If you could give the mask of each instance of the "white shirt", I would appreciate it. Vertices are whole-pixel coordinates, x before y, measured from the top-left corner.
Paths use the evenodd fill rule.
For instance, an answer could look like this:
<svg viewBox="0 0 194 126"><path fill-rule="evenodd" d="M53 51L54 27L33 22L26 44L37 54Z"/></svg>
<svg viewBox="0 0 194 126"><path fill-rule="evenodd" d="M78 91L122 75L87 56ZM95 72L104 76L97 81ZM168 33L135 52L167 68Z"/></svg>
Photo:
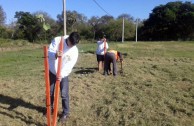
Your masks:
<svg viewBox="0 0 194 126"><path fill-rule="evenodd" d="M97 47L96 54L100 55L104 55L104 42L100 40L101 41L97 41ZM106 51L108 48L108 43L106 41Z"/></svg>
<svg viewBox="0 0 194 126"><path fill-rule="evenodd" d="M69 36L67 35L65 36L64 37L64 48L63 52L62 61L61 76L62 78L68 76L71 72L73 68L77 61L78 57L78 50L76 46L71 47L71 48L67 46L67 45L66 41ZM61 36L57 37L55 37L52 41L49 47L48 53L49 59L49 68L52 73L56 75L57 71L58 63L58 57L56 60L55 55L58 50L59 50L59 46L61 38Z"/></svg>

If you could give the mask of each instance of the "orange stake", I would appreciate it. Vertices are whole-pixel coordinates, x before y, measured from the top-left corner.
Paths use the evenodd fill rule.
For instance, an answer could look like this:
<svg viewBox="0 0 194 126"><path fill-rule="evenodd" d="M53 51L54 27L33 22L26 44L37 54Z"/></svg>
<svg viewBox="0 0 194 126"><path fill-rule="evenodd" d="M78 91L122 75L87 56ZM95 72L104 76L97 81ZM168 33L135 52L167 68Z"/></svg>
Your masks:
<svg viewBox="0 0 194 126"><path fill-rule="evenodd" d="M50 100L50 85L49 74L49 70L48 55L48 50L47 46L44 46L44 59L45 73L45 77L46 91L46 101L47 115L46 113L47 119L47 125L50 126L51 126L51 115Z"/></svg>
<svg viewBox="0 0 194 126"><path fill-rule="evenodd" d="M56 79L55 89L56 87L55 91L54 106L53 122L53 126L56 126L57 124L57 118L58 106L59 96L60 82L61 80ZM58 62L57 75L57 79L61 74L62 61L62 57L58 57ZM59 47L59 51L62 52L63 52L63 47L64 41L62 36L61 39Z"/></svg>

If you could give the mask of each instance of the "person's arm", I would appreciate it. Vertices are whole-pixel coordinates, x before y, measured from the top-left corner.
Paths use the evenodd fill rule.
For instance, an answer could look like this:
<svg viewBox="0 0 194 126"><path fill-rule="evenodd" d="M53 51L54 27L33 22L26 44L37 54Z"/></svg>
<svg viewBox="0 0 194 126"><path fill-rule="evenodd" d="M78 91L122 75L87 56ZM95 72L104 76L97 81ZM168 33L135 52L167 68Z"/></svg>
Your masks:
<svg viewBox="0 0 194 126"><path fill-rule="evenodd" d="M60 58L63 54L63 52L61 51L56 51L55 56L56 60L59 56Z"/></svg>
<svg viewBox="0 0 194 126"><path fill-rule="evenodd" d="M49 54L49 59L56 60L56 59L58 56L57 52L59 44L59 42L57 41L61 41L57 39L61 39L57 37L58 38L56 38L52 40L50 46L49 44L48 56ZM59 53L59 55L60 55L60 54Z"/></svg>
<svg viewBox="0 0 194 126"><path fill-rule="evenodd" d="M123 57L121 53L119 52L117 52L121 63L122 61L123 63Z"/></svg>

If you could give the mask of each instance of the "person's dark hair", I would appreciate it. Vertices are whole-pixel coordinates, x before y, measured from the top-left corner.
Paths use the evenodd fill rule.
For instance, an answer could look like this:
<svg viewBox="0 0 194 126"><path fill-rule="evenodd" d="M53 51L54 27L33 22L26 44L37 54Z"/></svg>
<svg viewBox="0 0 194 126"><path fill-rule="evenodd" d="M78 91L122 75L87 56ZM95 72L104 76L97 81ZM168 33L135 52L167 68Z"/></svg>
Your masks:
<svg viewBox="0 0 194 126"><path fill-rule="evenodd" d="M79 43L80 37L79 33L77 32L73 32L69 35L69 39L72 45L75 45Z"/></svg>
<svg viewBox="0 0 194 126"><path fill-rule="evenodd" d="M123 60L122 54L118 51L117 50L117 54L119 57L120 61L124 61Z"/></svg>

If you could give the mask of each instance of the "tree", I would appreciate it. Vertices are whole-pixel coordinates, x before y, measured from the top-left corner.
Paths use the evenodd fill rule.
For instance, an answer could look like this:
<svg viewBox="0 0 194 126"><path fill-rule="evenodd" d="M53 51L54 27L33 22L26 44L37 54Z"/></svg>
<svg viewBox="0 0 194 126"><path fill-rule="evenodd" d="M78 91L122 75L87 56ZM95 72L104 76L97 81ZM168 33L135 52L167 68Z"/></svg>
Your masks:
<svg viewBox="0 0 194 126"><path fill-rule="evenodd" d="M141 39L148 40L180 40L178 39L187 40L191 40L192 36L194 32L194 4L190 3L192 2L187 2L183 3L179 1L177 2L170 2L165 5L161 5L154 8L148 19L144 21L144 26L140 29L141 33L140 35Z"/></svg>
<svg viewBox="0 0 194 126"><path fill-rule="evenodd" d="M93 39L96 39L96 32L98 32L100 28L99 27L100 22L99 17L97 17L93 16L93 18L92 16L90 20L88 20L88 22L92 29L93 35ZM99 37L99 36L98 35L98 37Z"/></svg>
<svg viewBox="0 0 194 126"><path fill-rule="evenodd" d="M73 30L74 32L74 25L76 24L77 20L77 15L78 15L76 11L70 12L72 11L67 11L67 26L68 30L72 32Z"/></svg>
<svg viewBox="0 0 194 126"><path fill-rule="evenodd" d="M24 12L20 11L21 12L16 12L15 17L16 18L17 18L18 29L24 34L24 39L26 39L31 42L33 42L38 38L38 34L41 30L41 28L42 28L40 23L38 23L38 19L34 16L28 12Z"/></svg>
<svg viewBox="0 0 194 126"><path fill-rule="evenodd" d="M81 23L82 26L85 22L86 23L87 18L82 14L80 14L76 11L66 11L66 19L67 17L66 22L67 32L69 33L73 31L77 31L79 30L78 28ZM64 26L63 22L64 22L63 12L59 15L57 15L57 16L58 32L61 33L62 33L64 27L63 24Z"/></svg>
<svg viewBox="0 0 194 126"><path fill-rule="evenodd" d="M6 15L2 7L0 5L0 37L3 38L8 38L9 34L7 29L6 29L4 25L6 17Z"/></svg>
<svg viewBox="0 0 194 126"><path fill-rule="evenodd" d="M6 18L6 14L0 4L0 25L1 27L4 23Z"/></svg>
<svg viewBox="0 0 194 126"><path fill-rule="evenodd" d="M49 16L49 14L45 12L41 11L38 11L32 14L37 17L38 15L38 20L41 25L43 29L40 31L38 36L41 41L43 38L49 42L50 44L51 39L58 34L58 26L55 20Z"/></svg>
<svg viewBox="0 0 194 126"><path fill-rule="evenodd" d="M194 4L193 4L190 2L186 2L180 6L179 9L177 16L177 23L178 25L177 30L179 30L179 37L184 40L194 40L194 35L193 37L194 31Z"/></svg>
<svg viewBox="0 0 194 126"><path fill-rule="evenodd" d="M50 40L54 38L53 37L57 35L58 31L57 32L58 28L56 21L52 18L50 17L48 13L42 11L38 11L32 14L37 17L38 17L38 19L40 23L41 24L43 29L40 31L38 36L40 40L44 39L48 41L48 42L52 41Z"/></svg>
<svg viewBox="0 0 194 126"><path fill-rule="evenodd" d="M113 16L105 15L103 16L99 19L99 20L102 25L106 25L112 20L114 20L114 17Z"/></svg>
<svg viewBox="0 0 194 126"><path fill-rule="evenodd" d="M106 29L106 33L107 35L106 36L111 40L117 41L121 38L122 34L122 21L120 20L114 20L110 21L110 22L107 27Z"/></svg>
<svg viewBox="0 0 194 126"><path fill-rule="evenodd" d="M36 18L40 21L41 24L42 22L42 28L44 29L45 33L45 41L46 39L46 32L50 29L50 25L47 23L45 21L43 14L38 14L37 16L36 14Z"/></svg>
<svg viewBox="0 0 194 126"><path fill-rule="evenodd" d="M123 18L128 21L130 22L134 22L134 19L131 15L127 14L122 14L118 16L117 19L123 19Z"/></svg>
<svg viewBox="0 0 194 126"><path fill-rule="evenodd" d="M109 24L107 26L105 30L107 34L107 36L110 40L115 41L121 41L122 39L122 31L123 19L118 19L116 20L111 20ZM125 20L125 30L124 28L125 32L124 30L125 36L125 40L132 40L134 38L135 32L135 24L134 26L133 22L129 22L128 20Z"/></svg>
<svg viewBox="0 0 194 126"><path fill-rule="evenodd" d="M37 16L38 15L42 15L45 21L45 23L47 23L51 26L56 25L56 21L52 18L51 17L47 12L42 11L39 11L35 12L31 15Z"/></svg>

